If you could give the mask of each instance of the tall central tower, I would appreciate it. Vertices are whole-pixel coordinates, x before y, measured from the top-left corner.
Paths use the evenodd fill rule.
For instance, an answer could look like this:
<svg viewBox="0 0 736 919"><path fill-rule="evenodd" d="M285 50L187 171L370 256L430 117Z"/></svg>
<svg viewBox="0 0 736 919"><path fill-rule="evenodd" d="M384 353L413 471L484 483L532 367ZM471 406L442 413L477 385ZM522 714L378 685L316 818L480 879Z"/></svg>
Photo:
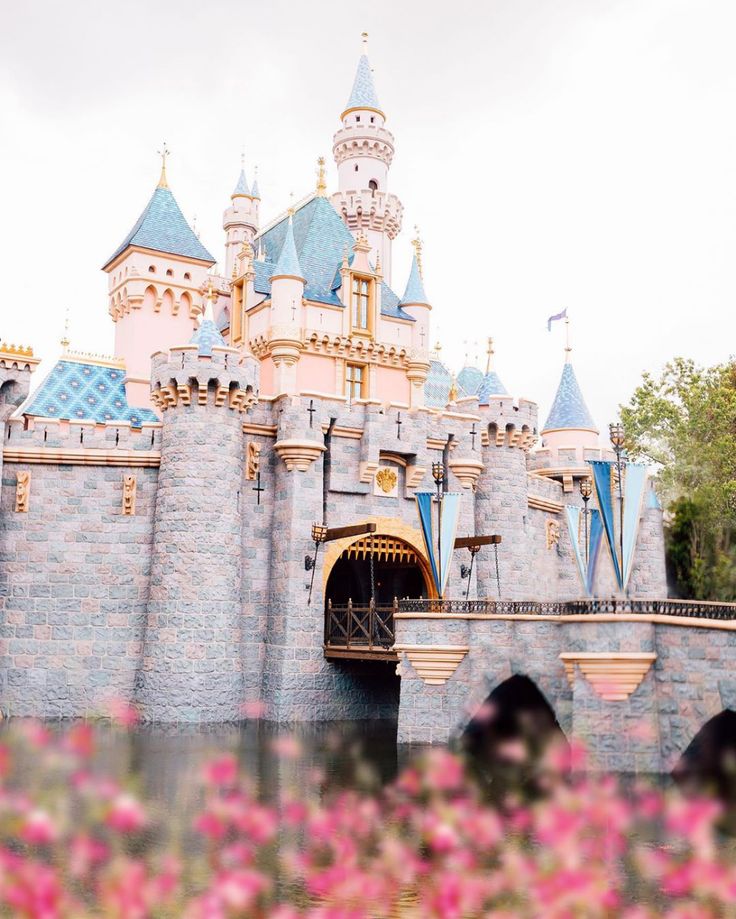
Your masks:
<svg viewBox="0 0 736 919"><path fill-rule="evenodd" d="M370 258L375 266L378 257L386 282L391 283L392 241L400 233L403 207L397 196L388 192L388 175L394 152L394 137L385 127L385 115L379 104L367 55L364 51L360 58L350 97L341 116L342 126L333 138L333 155L338 168L338 191L331 198L332 204L356 237L360 233L367 238L371 246ZM363 33L364 46L368 35Z"/></svg>

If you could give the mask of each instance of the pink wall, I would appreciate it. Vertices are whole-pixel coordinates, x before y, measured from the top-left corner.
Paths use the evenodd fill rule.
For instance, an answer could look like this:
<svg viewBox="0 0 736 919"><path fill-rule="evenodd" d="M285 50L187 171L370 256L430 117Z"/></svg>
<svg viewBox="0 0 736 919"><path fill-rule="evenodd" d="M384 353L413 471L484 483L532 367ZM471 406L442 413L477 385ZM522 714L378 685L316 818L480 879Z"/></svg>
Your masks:
<svg viewBox="0 0 736 919"><path fill-rule="evenodd" d="M335 394L336 380L335 361L333 357L323 357L319 355L303 353L300 358L297 370L297 385L299 391L314 391Z"/></svg>
<svg viewBox="0 0 736 919"><path fill-rule="evenodd" d="M370 397L379 400L384 403L393 402L410 403L410 384L403 370L378 366L375 370L375 392L370 393Z"/></svg>

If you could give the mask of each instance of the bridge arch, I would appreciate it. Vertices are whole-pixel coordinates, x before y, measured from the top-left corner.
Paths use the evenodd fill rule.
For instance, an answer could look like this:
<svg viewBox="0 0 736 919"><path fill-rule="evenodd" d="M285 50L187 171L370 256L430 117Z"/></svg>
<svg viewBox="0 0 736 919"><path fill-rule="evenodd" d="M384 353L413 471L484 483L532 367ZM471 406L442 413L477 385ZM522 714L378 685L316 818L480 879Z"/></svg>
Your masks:
<svg viewBox="0 0 736 919"><path fill-rule="evenodd" d="M468 709L463 723L457 733L469 739L483 733L485 728L492 727L506 737L517 728L525 728L517 722L528 715L543 729L542 734L553 730L565 736L552 703L537 681L526 673L512 672L497 680L493 688L485 690L485 698L477 699L472 707Z"/></svg>
<svg viewBox="0 0 736 919"><path fill-rule="evenodd" d="M702 726L682 753L672 772L673 776L680 785L691 791L716 793L720 797L732 801L736 800L736 711L727 708L711 718Z"/></svg>

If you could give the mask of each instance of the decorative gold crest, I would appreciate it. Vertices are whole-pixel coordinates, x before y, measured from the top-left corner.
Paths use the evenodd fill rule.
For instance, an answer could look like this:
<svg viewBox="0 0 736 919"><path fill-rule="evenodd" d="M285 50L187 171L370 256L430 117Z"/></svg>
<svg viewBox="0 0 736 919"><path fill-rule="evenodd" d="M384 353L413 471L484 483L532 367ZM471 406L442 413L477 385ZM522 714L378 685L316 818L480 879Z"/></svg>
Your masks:
<svg viewBox="0 0 736 919"><path fill-rule="evenodd" d="M135 515L136 491L136 476L132 475L123 475L123 491L122 514L131 516Z"/></svg>
<svg viewBox="0 0 736 919"><path fill-rule="evenodd" d="M388 494L394 490L398 481L397 473L392 469L384 467L378 470L375 478L378 485L385 494Z"/></svg>
<svg viewBox="0 0 736 919"><path fill-rule="evenodd" d="M261 445L253 441L249 441L247 446L246 469L246 480L256 480L260 465L260 461Z"/></svg>

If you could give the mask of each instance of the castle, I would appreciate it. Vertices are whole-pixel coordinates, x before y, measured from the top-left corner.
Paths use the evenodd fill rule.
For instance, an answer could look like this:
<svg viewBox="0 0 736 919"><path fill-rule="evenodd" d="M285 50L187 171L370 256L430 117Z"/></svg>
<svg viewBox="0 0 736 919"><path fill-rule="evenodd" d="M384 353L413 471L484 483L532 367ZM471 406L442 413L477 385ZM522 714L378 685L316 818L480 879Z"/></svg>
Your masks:
<svg viewBox="0 0 736 919"><path fill-rule="evenodd" d="M418 236L407 282L395 287L391 255L402 228L402 202L389 186L394 142L364 53L332 144L339 187L329 194L322 165L315 190L267 225L261 225L259 189L241 172L224 215L225 271L214 274L215 259L188 224L168 184L165 152L160 180L137 222L106 262L109 312L115 327L115 354L109 360L65 350L43 381L29 397L36 360L28 347L0 346L0 428L3 438L0 520L0 707L5 715L76 716L98 711L111 696L135 701L145 718L166 723L239 719L248 703L262 702L272 720L356 718L395 714L401 690L387 645L375 660L325 649L325 609L435 595L413 497L418 488L433 488L432 465L441 462L447 490L461 493L459 535L499 534L503 542L471 557L460 549L453 554L447 596L555 601L584 597L563 512L565 504L582 506L579 484L591 474L585 461L605 455L568 355L549 417L540 432L536 405L507 393L489 355L485 369L467 365L454 377L431 345L431 303L424 286ZM629 591L639 597L666 597L661 508L649 489L639 510L637 551ZM310 529L316 522L333 528L372 523L374 527L315 546ZM611 564L602 559L592 592L605 597L617 593Z"/></svg>

